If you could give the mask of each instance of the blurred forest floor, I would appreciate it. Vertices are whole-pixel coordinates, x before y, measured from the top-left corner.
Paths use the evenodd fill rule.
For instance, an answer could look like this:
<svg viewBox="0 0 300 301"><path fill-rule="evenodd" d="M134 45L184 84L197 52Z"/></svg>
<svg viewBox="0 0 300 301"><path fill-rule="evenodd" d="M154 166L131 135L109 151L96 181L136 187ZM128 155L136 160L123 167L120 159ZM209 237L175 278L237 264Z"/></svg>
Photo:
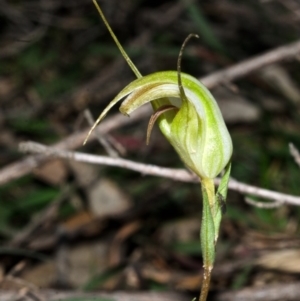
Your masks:
<svg viewBox="0 0 300 301"><path fill-rule="evenodd" d="M41 155L26 155L19 151L19 143L29 140L92 154L116 156L147 164L176 168L184 168L175 152L155 127L149 146L145 144L150 109L143 110L126 119L115 109L100 126L104 130L99 143L94 135L83 148L82 143L91 121L90 111L95 119L105 106L134 76L117 49L90 0L65 1L53 0L10 1L0 0L0 240L0 300L76 300L185 301L197 296L201 282L202 266L199 238L201 203L199 185L155 176L149 176L122 168L84 163L55 157L46 159ZM165 70L176 70L177 58L182 43L189 33L197 33L201 38L190 41L183 54L182 71L201 78L300 39L300 2L296 0L261 0L165 1L135 0L104 0L99 2L111 26L142 74ZM290 154L289 143L300 149L300 50L297 54L262 67L231 82L224 80L213 87L212 92L219 103L233 140L234 146L232 178L250 185L295 196L300 195L299 153ZM229 192L227 211L223 218L209 300L300 300L300 197L292 204L255 197L235 189Z"/></svg>

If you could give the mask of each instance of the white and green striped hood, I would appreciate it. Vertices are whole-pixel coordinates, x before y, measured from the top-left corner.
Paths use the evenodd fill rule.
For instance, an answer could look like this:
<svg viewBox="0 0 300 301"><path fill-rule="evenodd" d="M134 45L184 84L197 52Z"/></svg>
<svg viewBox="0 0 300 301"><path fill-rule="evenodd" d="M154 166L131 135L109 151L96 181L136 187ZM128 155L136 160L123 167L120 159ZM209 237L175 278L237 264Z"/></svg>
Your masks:
<svg viewBox="0 0 300 301"><path fill-rule="evenodd" d="M155 111L166 106L178 107L174 110L168 110L159 116L158 121L160 129L164 135L175 149L185 164L201 178L215 178L224 168L230 160L232 153L232 141L219 108L213 96L204 85L195 78L185 73L181 73L182 86L184 90L184 95L181 94L178 84L178 71L165 71L158 72L136 79L127 86L112 100L99 117L95 124L97 124L102 120L107 113L117 102L126 97L120 107L120 111L124 114L128 115L142 105L150 102Z"/></svg>

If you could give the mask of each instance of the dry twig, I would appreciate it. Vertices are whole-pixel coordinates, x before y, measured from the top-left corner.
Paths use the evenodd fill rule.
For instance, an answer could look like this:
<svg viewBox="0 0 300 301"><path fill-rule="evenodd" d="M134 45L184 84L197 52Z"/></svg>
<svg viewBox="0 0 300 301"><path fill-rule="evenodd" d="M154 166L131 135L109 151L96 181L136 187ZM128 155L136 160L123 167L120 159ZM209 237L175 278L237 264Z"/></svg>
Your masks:
<svg viewBox="0 0 300 301"><path fill-rule="evenodd" d="M67 151L56 148L50 147L34 142L25 142L20 144L20 150L24 152L29 152L41 154L48 156L53 156L67 159L71 159L76 161L104 165L115 166L136 171L141 173L144 175L149 175L165 177L174 180L186 182L198 182L199 180L196 176L184 169L178 169L159 167L159 166L143 164L120 158L113 158L105 156L100 156L76 152ZM300 206L300 197L281 193L253 186L231 179L229 185L230 189L246 194L251 194L251 195L267 199L283 204L297 205ZM216 179L216 184L219 184L220 179Z"/></svg>
<svg viewBox="0 0 300 301"><path fill-rule="evenodd" d="M27 174L47 160L47 156L43 155L36 156L29 156L17 162L11 164L3 168L0 172L0 185L7 183L12 180L19 178ZM146 106L139 110L138 114L132 114L131 118L126 117L120 114L117 114L106 120L102 123L99 129L100 133L104 134L113 130L119 127L126 125L131 124L145 117L150 115L150 109ZM58 149L75 149L81 146L90 128L87 128L70 136L54 145L52 146ZM92 135L89 141L93 141L96 137Z"/></svg>
<svg viewBox="0 0 300 301"><path fill-rule="evenodd" d="M300 41L296 41L296 42L283 46L277 48L265 53L243 61L225 69L217 72L212 73L212 74L200 79L203 83L205 85L210 89L222 83L225 84L229 83L233 80L243 77L259 69L277 62L285 60L293 59L300 54Z"/></svg>
<svg viewBox="0 0 300 301"><path fill-rule="evenodd" d="M260 208L268 209L272 209L283 205L283 203L278 201L268 202L262 202L254 200L253 199L249 197L245 197L245 202L250 205Z"/></svg>
<svg viewBox="0 0 300 301"><path fill-rule="evenodd" d="M294 159L297 165L300 167L300 154L298 150L294 145L293 143L289 143L289 147L290 153Z"/></svg>
<svg viewBox="0 0 300 301"><path fill-rule="evenodd" d="M97 128L95 132L96 138L106 151L109 156L114 157L119 157L119 155L117 151L112 147L108 141L107 137L104 135L99 134L99 128ZM90 126L92 127L95 121L94 120L90 111L91 110L86 109L85 111L84 109L84 115Z"/></svg>
<svg viewBox="0 0 300 301"><path fill-rule="evenodd" d="M40 292L46 300L51 301L55 301L67 299L70 300L80 299L93 300L100 300L100 299L120 301L188 301L190 298L178 293L164 292L138 292L140 293L132 292L123 292L101 293L97 292L91 293L75 292L67 291L41 290ZM13 291L2 291L0 294L1 301L21 300L15 298L19 296Z"/></svg>

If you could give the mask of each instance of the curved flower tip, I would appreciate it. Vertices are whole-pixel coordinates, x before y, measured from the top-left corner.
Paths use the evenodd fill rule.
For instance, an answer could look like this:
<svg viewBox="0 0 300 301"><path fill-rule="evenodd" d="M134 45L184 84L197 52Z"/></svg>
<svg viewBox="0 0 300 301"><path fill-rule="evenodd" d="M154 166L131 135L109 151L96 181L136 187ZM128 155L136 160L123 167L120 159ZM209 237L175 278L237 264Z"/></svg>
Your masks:
<svg viewBox="0 0 300 301"><path fill-rule="evenodd" d="M204 85L195 78L185 73L181 73L182 81L185 97L181 97L177 79L178 73L175 71L164 71L151 74L135 80L126 87L116 96L99 117L96 123L97 125L110 109L114 105L123 98L126 97L119 109L124 114L128 115L142 105L151 102L155 111L162 111L158 118L159 127L163 134L175 149L185 164L201 178L215 178L225 167L231 158L233 146L231 138L226 126L219 108L214 98ZM166 106L178 108L175 110L163 110Z"/></svg>

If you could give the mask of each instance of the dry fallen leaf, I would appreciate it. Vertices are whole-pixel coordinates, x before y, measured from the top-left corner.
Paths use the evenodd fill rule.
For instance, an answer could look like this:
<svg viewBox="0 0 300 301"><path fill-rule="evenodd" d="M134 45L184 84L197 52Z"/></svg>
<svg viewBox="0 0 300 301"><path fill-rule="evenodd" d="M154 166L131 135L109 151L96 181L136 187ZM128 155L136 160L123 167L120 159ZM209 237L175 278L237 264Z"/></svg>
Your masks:
<svg viewBox="0 0 300 301"><path fill-rule="evenodd" d="M254 104L250 102L250 101L240 94L231 92L227 87L227 89L223 87L218 88L214 89L213 93L216 98L221 111L226 122L226 123L245 122L250 123L248 122L253 122L257 121L260 117L260 109Z"/></svg>
<svg viewBox="0 0 300 301"><path fill-rule="evenodd" d="M94 276L100 273L107 268L108 263L107 256L107 250L108 246L106 242L96 241L69 247L66 251L67 264L64 273L65 273L64 278L70 285L77 288L85 284ZM22 273L22 279L41 288L45 288L50 287L58 281L58 266L59 262L57 262L53 259L52 259L46 263L42 263L30 268Z"/></svg>
<svg viewBox="0 0 300 301"><path fill-rule="evenodd" d="M22 279L23 279L28 282L35 285L40 288L46 288L50 286L55 282L56 272L56 267L54 261L51 260L51 261L44 263L38 265L29 269L24 271L22 274Z"/></svg>
<svg viewBox="0 0 300 301"><path fill-rule="evenodd" d="M130 208L132 204L129 196L115 183L111 180L102 178L96 182L88 191L88 196L89 206L91 211L95 216L103 218L104 217L116 215L120 214L124 212Z"/></svg>
<svg viewBox="0 0 300 301"><path fill-rule="evenodd" d="M182 219L167 223L164 224L160 231L160 235L161 241L165 244L173 243L174 242L189 242L199 238L200 220L199 218L189 218L185 219Z"/></svg>
<svg viewBox="0 0 300 301"><path fill-rule="evenodd" d="M105 270L108 266L107 253L108 246L106 242L97 241L83 244L73 247L69 251L68 257L70 266L69 274L69 278L72 285L79 287L87 283L94 276L99 274Z"/></svg>
<svg viewBox="0 0 300 301"><path fill-rule="evenodd" d="M300 273L300 249L285 249L287 250L274 251L270 251L266 253L260 257L256 260L256 264L265 267L263 268L274 269L290 273Z"/></svg>
<svg viewBox="0 0 300 301"><path fill-rule="evenodd" d="M273 87L279 92L294 103L299 105L300 99L300 90L298 86L291 76L288 73L283 67L277 64L273 64L262 69L261 72L261 76L267 83Z"/></svg>
<svg viewBox="0 0 300 301"><path fill-rule="evenodd" d="M63 160L59 159L55 159L50 161L35 169L33 173L37 177L51 185L59 185L65 182L67 175L67 168Z"/></svg>
<svg viewBox="0 0 300 301"><path fill-rule="evenodd" d="M75 161L71 160L69 163L69 165L72 170L79 185L83 187L89 187L92 183L96 181L98 177L98 173L99 169L98 166L90 164Z"/></svg>

